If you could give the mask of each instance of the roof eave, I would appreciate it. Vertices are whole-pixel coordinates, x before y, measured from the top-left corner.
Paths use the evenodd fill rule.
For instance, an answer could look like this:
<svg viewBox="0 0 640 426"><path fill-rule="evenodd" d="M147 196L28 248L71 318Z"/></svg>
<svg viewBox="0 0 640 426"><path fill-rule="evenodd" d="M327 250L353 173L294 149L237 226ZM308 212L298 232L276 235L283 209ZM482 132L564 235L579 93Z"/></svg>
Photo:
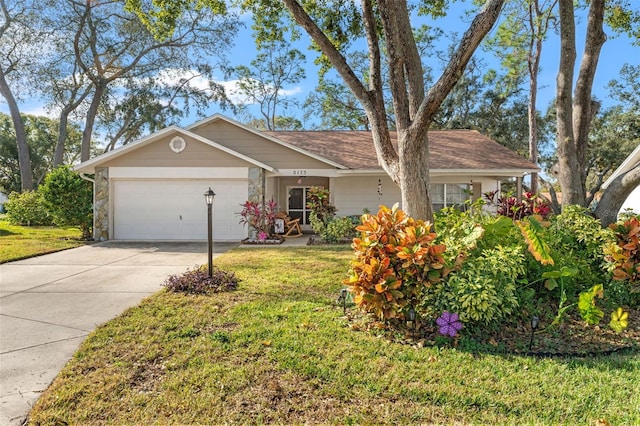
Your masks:
<svg viewBox="0 0 640 426"><path fill-rule="evenodd" d="M428 172L433 176L442 176L453 175L458 176L462 175L469 176L489 176L512 177L522 176L540 171L540 168L517 168L513 169L432 169ZM366 174L375 175L386 174L385 170L381 169L358 169L338 170L337 173L344 175L362 175Z"/></svg>

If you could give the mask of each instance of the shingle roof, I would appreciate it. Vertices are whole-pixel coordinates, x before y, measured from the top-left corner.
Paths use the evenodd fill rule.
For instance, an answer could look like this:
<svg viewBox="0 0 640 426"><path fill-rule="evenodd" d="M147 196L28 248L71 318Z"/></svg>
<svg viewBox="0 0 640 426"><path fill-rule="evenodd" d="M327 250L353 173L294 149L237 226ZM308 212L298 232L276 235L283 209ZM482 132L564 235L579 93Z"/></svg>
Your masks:
<svg viewBox="0 0 640 426"><path fill-rule="evenodd" d="M474 130L434 130L429 132L430 150L430 169L474 169L478 170L511 169L538 170L537 166L513 151ZM269 131L264 133L270 136L343 165L351 169L380 169L373 144L371 133L367 131ZM391 136L395 145L397 142L396 133L392 132Z"/></svg>

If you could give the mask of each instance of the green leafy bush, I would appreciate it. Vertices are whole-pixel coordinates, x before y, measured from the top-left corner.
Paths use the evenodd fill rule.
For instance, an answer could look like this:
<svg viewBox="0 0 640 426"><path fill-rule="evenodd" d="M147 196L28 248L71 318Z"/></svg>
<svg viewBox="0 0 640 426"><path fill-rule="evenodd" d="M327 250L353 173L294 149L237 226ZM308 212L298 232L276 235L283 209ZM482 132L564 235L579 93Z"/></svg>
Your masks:
<svg viewBox="0 0 640 426"><path fill-rule="evenodd" d="M323 241L332 244L347 240L350 240L357 235L356 228L351 218L334 216L330 218L326 224L318 218L315 212L310 212L309 217L310 223L314 232L320 236Z"/></svg>
<svg viewBox="0 0 640 426"><path fill-rule="evenodd" d="M41 193L45 204L52 217L55 224L59 226L78 226L82 232L83 238L90 239L93 219L93 191L91 183L81 178L78 174L74 172L67 166L62 166L57 168L47 175L42 186L38 189Z"/></svg>
<svg viewBox="0 0 640 426"><path fill-rule="evenodd" d="M208 277L208 268L206 264L186 272L180 275L170 275L162 285L169 291L174 292L181 292L191 294L209 294L235 290L240 280L232 273L220 269L214 265L212 272L212 277Z"/></svg>
<svg viewBox="0 0 640 426"><path fill-rule="evenodd" d="M9 196L4 205L9 222L15 225L32 226L47 226L53 224L53 220L46 207L41 193L37 191L26 191L22 193L12 192Z"/></svg>
<svg viewBox="0 0 640 426"><path fill-rule="evenodd" d="M367 214L361 217L362 224L357 227L360 235L353 240L355 259L351 262L350 277L344 281L354 296L354 301L359 307L381 319L404 318L409 307L416 306L422 300L427 289L442 279L445 261L442 255L446 249L444 245L434 243L436 234L430 231L431 224L408 217L396 204L392 209L382 206L376 216Z"/></svg>
<svg viewBox="0 0 640 426"><path fill-rule="evenodd" d="M321 187L311 187L307 192L307 208L315 215L317 220L321 222L326 226L336 213L336 207L330 204L330 191Z"/></svg>
<svg viewBox="0 0 640 426"><path fill-rule="evenodd" d="M523 248L519 246L506 247L498 246L492 249L484 249L479 255L467 258L459 269L449 274L445 283L438 285L434 293L429 299L433 298L433 305L440 305L440 309L458 313L462 321L469 323L495 324L513 313L518 306L517 289L518 281L525 273L525 261Z"/></svg>

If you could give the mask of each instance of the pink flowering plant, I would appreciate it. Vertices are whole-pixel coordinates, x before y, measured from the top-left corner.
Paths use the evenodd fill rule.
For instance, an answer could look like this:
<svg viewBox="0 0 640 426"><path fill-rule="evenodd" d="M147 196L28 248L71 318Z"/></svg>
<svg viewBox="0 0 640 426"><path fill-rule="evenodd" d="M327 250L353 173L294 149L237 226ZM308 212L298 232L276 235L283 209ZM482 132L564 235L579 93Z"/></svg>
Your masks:
<svg viewBox="0 0 640 426"><path fill-rule="evenodd" d="M243 208L241 212L237 213L240 217L239 224L248 225L250 229L254 229L260 234L261 233L265 235L264 241L268 236L270 231L274 224L277 211L277 204L273 199L263 204L257 201L247 201L241 205Z"/></svg>
<svg viewBox="0 0 640 426"><path fill-rule="evenodd" d="M444 311L441 316L437 318L436 323L439 328L439 333L444 336L456 337L458 332L462 329L463 326L459 319L458 313L451 313L447 311Z"/></svg>

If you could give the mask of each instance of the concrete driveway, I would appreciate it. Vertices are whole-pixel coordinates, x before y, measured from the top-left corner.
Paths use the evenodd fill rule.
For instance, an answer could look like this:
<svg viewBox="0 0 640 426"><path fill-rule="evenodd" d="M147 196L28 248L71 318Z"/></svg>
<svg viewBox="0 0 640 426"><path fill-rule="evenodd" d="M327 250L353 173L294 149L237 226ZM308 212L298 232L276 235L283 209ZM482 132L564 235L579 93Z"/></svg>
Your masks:
<svg viewBox="0 0 640 426"><path fill-rule="evenodd" d="M113 318L158 290L168 275L182 273L187 269L207 262L207 243L139 243L105 242L0 265L0 425L21 425L32 405L57 375L89 333L98 325ZM214 243L214 257L238 244Z"/></svg>

